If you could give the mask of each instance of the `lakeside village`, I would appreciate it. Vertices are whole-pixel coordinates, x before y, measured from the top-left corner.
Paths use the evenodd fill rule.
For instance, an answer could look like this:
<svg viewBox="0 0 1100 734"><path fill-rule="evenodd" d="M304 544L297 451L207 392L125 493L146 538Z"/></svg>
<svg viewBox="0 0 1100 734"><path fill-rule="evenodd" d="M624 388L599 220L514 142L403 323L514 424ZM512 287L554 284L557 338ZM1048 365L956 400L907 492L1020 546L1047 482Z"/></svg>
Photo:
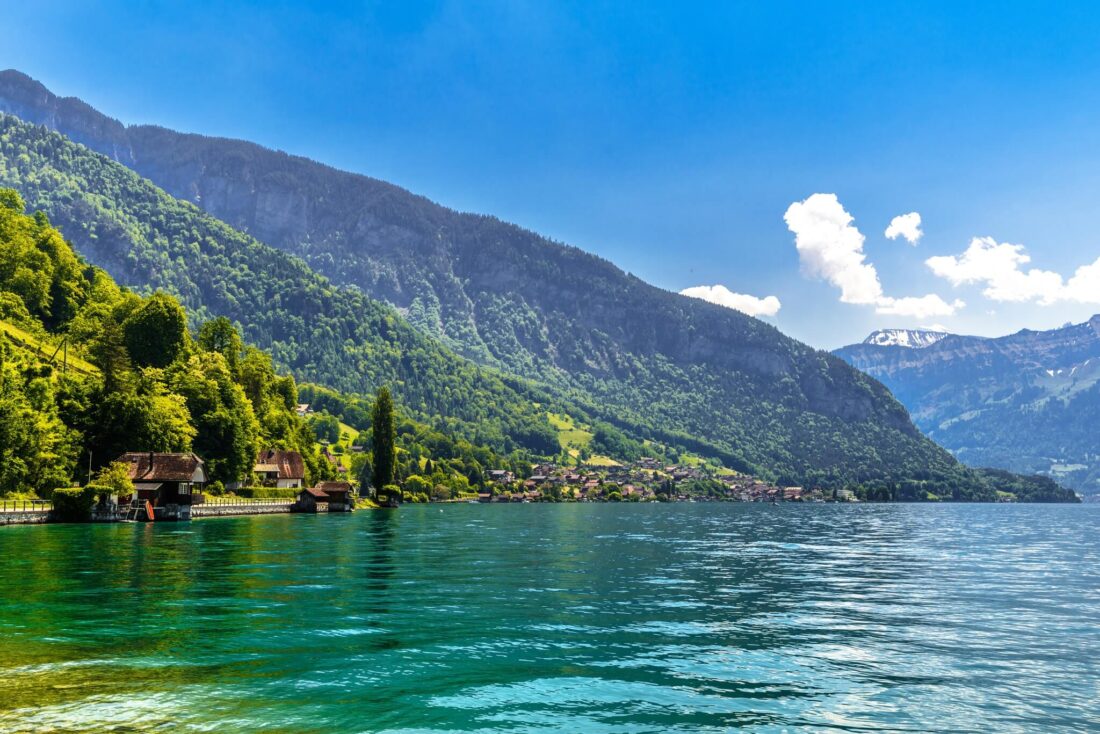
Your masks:
<svg viewBox="0 0 1100 734"><path fill-rule="evenodd" d="M346 479L322 482L307 488L304 458L297 451L269 449L258 454L249 486L239 483L225 487L226 494L210 494L203 459L193 453L129 452L117 458L114 486L89 486L55 494L53 505L35 502L0 506L0 525L68 521L120 522L187 521L197 518L254 514L352 512L358 507L378 508L372 489L361 492L356 482ZM550 462L531 466L529 476L516 476L513 471L500 469L486 471L484 486L459 496L403 491L405 502L529 503L538 502L858 502L852 490L827 490L777 486L745 474L719 474L710 466L667 465L652 456L613 466L564 466ZM321 455L334 465L341 477L349 472L325 446ZM353 446L352 451L363 452L362 446Z"/></svg>
<svg viewBox="0 0 1100 734"><path fill-rule="evenodd" d="M668 501L699 502L714 501L769 502L791 501L796 502L857 501L854 493L849 489L829 490L777 486L748 475L738 474L718 474L709 466L667 465L652 457L644 457L628 464L595 467L591 466L567 467L552 463L535 465L529 478L516 478L511 471L497 470L488 472L489 486L477 495L478 502L523 502L556 501L595 502L608 501Z"/></svg>

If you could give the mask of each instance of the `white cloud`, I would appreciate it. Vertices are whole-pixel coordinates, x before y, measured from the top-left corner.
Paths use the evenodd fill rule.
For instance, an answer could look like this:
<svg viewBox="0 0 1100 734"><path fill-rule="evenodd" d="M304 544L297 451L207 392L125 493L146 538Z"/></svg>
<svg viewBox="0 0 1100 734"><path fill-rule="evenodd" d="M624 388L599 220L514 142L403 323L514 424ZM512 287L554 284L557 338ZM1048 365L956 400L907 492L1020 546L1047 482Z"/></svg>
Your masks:
<svg viewBox="0 0 1100 734"><path fill-rule="evenodd" d="M921 215L916 212L911 212L893 218L884 233L888 239L894 240L901 236L911 245L916 246L918 242L923 235L923 231L920 229L921 221Z"/></svg>
<svg viewBox="0 0 1100 734"><path fill-rule="evenodd" d="M700 286L690 287L681 291L682 295L700 299L745 313L752 316L775 316L781 308L781 304L778 298L771 295L761 298L750 295L732 292L722 284L712 286Z"/></svg>
<svg viewBox="0 0 1100 734"><path fill-rule="evenodd" d="M875 266L867 261L863 248L865 238L853 224L853 218L843 207L835 194L816 193L804 201L792 203L784 215L785 222L794 236L803 270L807 275L823 278L841 290L840 302L861 305L873 305L880 314L925 318L950 316L965 305L962 301L945 302L938 294L898 298L885 295ZM912 213L896 219L915 217L908 232L919 239L919 214Z"/></svg>
<svg viewBox="0 0 1100 734"><path fill-rule="evenodd" d="M921 297L909 297L897 298L883 297L876 307L876 313L886 315L908 316L919 319L937 317L950 316L965 306L964 302L957 299L949 304L939 296L932 293Z"/></svg>
<svg viewBox="0 0 1100 734"><path fill-rule="evenodd" d="M1100 259L1090 265L1080 266L1068 282L1057 272L1037 269L1021 269L1032 260L1022 245L999 243L989 237L975 237L963 254L956 256L938 256L927 259L926 264L932 272L955 285L984 284L983 295L995 301L1006 302L1037 302L1042 305L1049 305L1068 300L1083 303L1100 303Z"/></svg>
<svg viewBox="0 0 1100 734"><path fill-rule="evenodd" d="M875 304L884 295L874 266L866 262L863 250L864 236L852 224L853 218L840 204L836 195L817 193L802 202L792 203L783 217L788 227L795 235L795 241L804 271L811 276L823 278L841 289L841 302L855 304Z"/></svg>
<svg viewBox="0 0 1100 734"><path fill-rule="evenodd" d="M1078 267L1074 274L1068 281L1066 287L1066 294L1067 300L1088 304L1100 303L1100 257L1091 264Z"/></svg>

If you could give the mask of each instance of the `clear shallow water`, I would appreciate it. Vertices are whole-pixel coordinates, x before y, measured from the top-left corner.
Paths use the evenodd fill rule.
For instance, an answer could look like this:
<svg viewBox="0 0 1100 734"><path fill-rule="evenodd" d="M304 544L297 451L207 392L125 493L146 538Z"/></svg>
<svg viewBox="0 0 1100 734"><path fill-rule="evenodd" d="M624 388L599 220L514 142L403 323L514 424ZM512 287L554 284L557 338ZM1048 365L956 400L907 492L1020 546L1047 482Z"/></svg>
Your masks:
<svg viewBox="0 0 1100 734"><path fill-rule="evenodd" d="M1100 506L775 506L727 505L607 505L427 506L341 516L276 516L205 520L180 525L0 527L0 731L439 732L587 732L606 733L748 731L1100 731Z"/></svg>

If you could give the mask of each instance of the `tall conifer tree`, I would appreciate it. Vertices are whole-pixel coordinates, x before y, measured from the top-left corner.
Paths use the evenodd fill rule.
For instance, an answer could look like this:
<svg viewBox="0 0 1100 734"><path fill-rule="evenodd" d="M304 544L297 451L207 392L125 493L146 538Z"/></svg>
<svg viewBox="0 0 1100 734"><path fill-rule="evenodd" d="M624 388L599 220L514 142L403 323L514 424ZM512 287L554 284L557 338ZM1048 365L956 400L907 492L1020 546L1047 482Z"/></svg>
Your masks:
<svg viewBox="0 0 1100 734"><path fill-rule="evenodd" d="M378 390L372 412L373 484L380 499L390 500L390 497L383 497L387 492L386 488L394 482L396 453L395 444L395 430L392 399L388 388L384 386Z"/></svg>

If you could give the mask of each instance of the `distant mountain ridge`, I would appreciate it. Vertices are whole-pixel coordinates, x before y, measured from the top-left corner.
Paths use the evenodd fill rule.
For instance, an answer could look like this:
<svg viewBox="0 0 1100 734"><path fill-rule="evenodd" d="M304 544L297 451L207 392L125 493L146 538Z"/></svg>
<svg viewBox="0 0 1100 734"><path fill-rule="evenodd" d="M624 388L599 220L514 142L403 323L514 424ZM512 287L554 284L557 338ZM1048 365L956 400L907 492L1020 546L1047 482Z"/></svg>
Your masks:
<svg viewBox="0 0 1100 734"><path fill-rule="evenodd" d="M923 348L931 345L950 335L946 332L930 330L898 329L883 329L875 331L866 338L863 343L881 346L896 346L912 348Z"/></svg>
<svg viewBox="0 0 1100 734"><path fill-rule="evenodd" d="M1015 471L1044 473L1083 491L1100 492L1100 327L1100 314L1083 323L1046 331L1024 330L998 339L949 335L921 348L866 342L836 350L838 356L885 383L908 408L918 426L968 464L1003 467Z"/></svg>
<svg viewBox="0 0 1100 734"><path fill-rule="evenodd" d="M831 486L877 484L880 497L923 498L926 489L987 498L991 489L918 432L903 408L883 386L825 352L819 352L744 314L654 288L601 259L489 217L459 214L389 184L246 143L181 134L160 128L123 126L76 100L59 99L28 76L0 71L0 111L16 115L5 120L6 146L0 179L50 215L84 253L125 276L172 289L200 313L228 310L282 361L310 379L354 390L398 374L415 400L447 404L475 421L485 408L461 400L493 399L493 392L464 395L455 388L488 380L403 332L403 326L354 292L389 301L423 333L480 363L540 382L637 438L670 442L747 470L770 472L783 481ZM418 370L443 368L466 375L440 395L418 381ZM269 272L310 284L291 298L272 287ZM369 328L349 323L348 303L369 313ZM342 303L310 269L326 275L350 295ZM323 330L307 327L334 308L340 316ZM100 156L28 122L43 125L104 154ZM195 206L181 204L145 187L155 184ZM210 225L197 206L240 231ZM515 397L530 389L517 382L498 386ZM401 343L415 344L420 360L410 365ZM122 174L122 164L133 168L134 180ZM277 308L282 322L271 322L271 308ZM545 439L539 426L530 441Z"/></svg>

